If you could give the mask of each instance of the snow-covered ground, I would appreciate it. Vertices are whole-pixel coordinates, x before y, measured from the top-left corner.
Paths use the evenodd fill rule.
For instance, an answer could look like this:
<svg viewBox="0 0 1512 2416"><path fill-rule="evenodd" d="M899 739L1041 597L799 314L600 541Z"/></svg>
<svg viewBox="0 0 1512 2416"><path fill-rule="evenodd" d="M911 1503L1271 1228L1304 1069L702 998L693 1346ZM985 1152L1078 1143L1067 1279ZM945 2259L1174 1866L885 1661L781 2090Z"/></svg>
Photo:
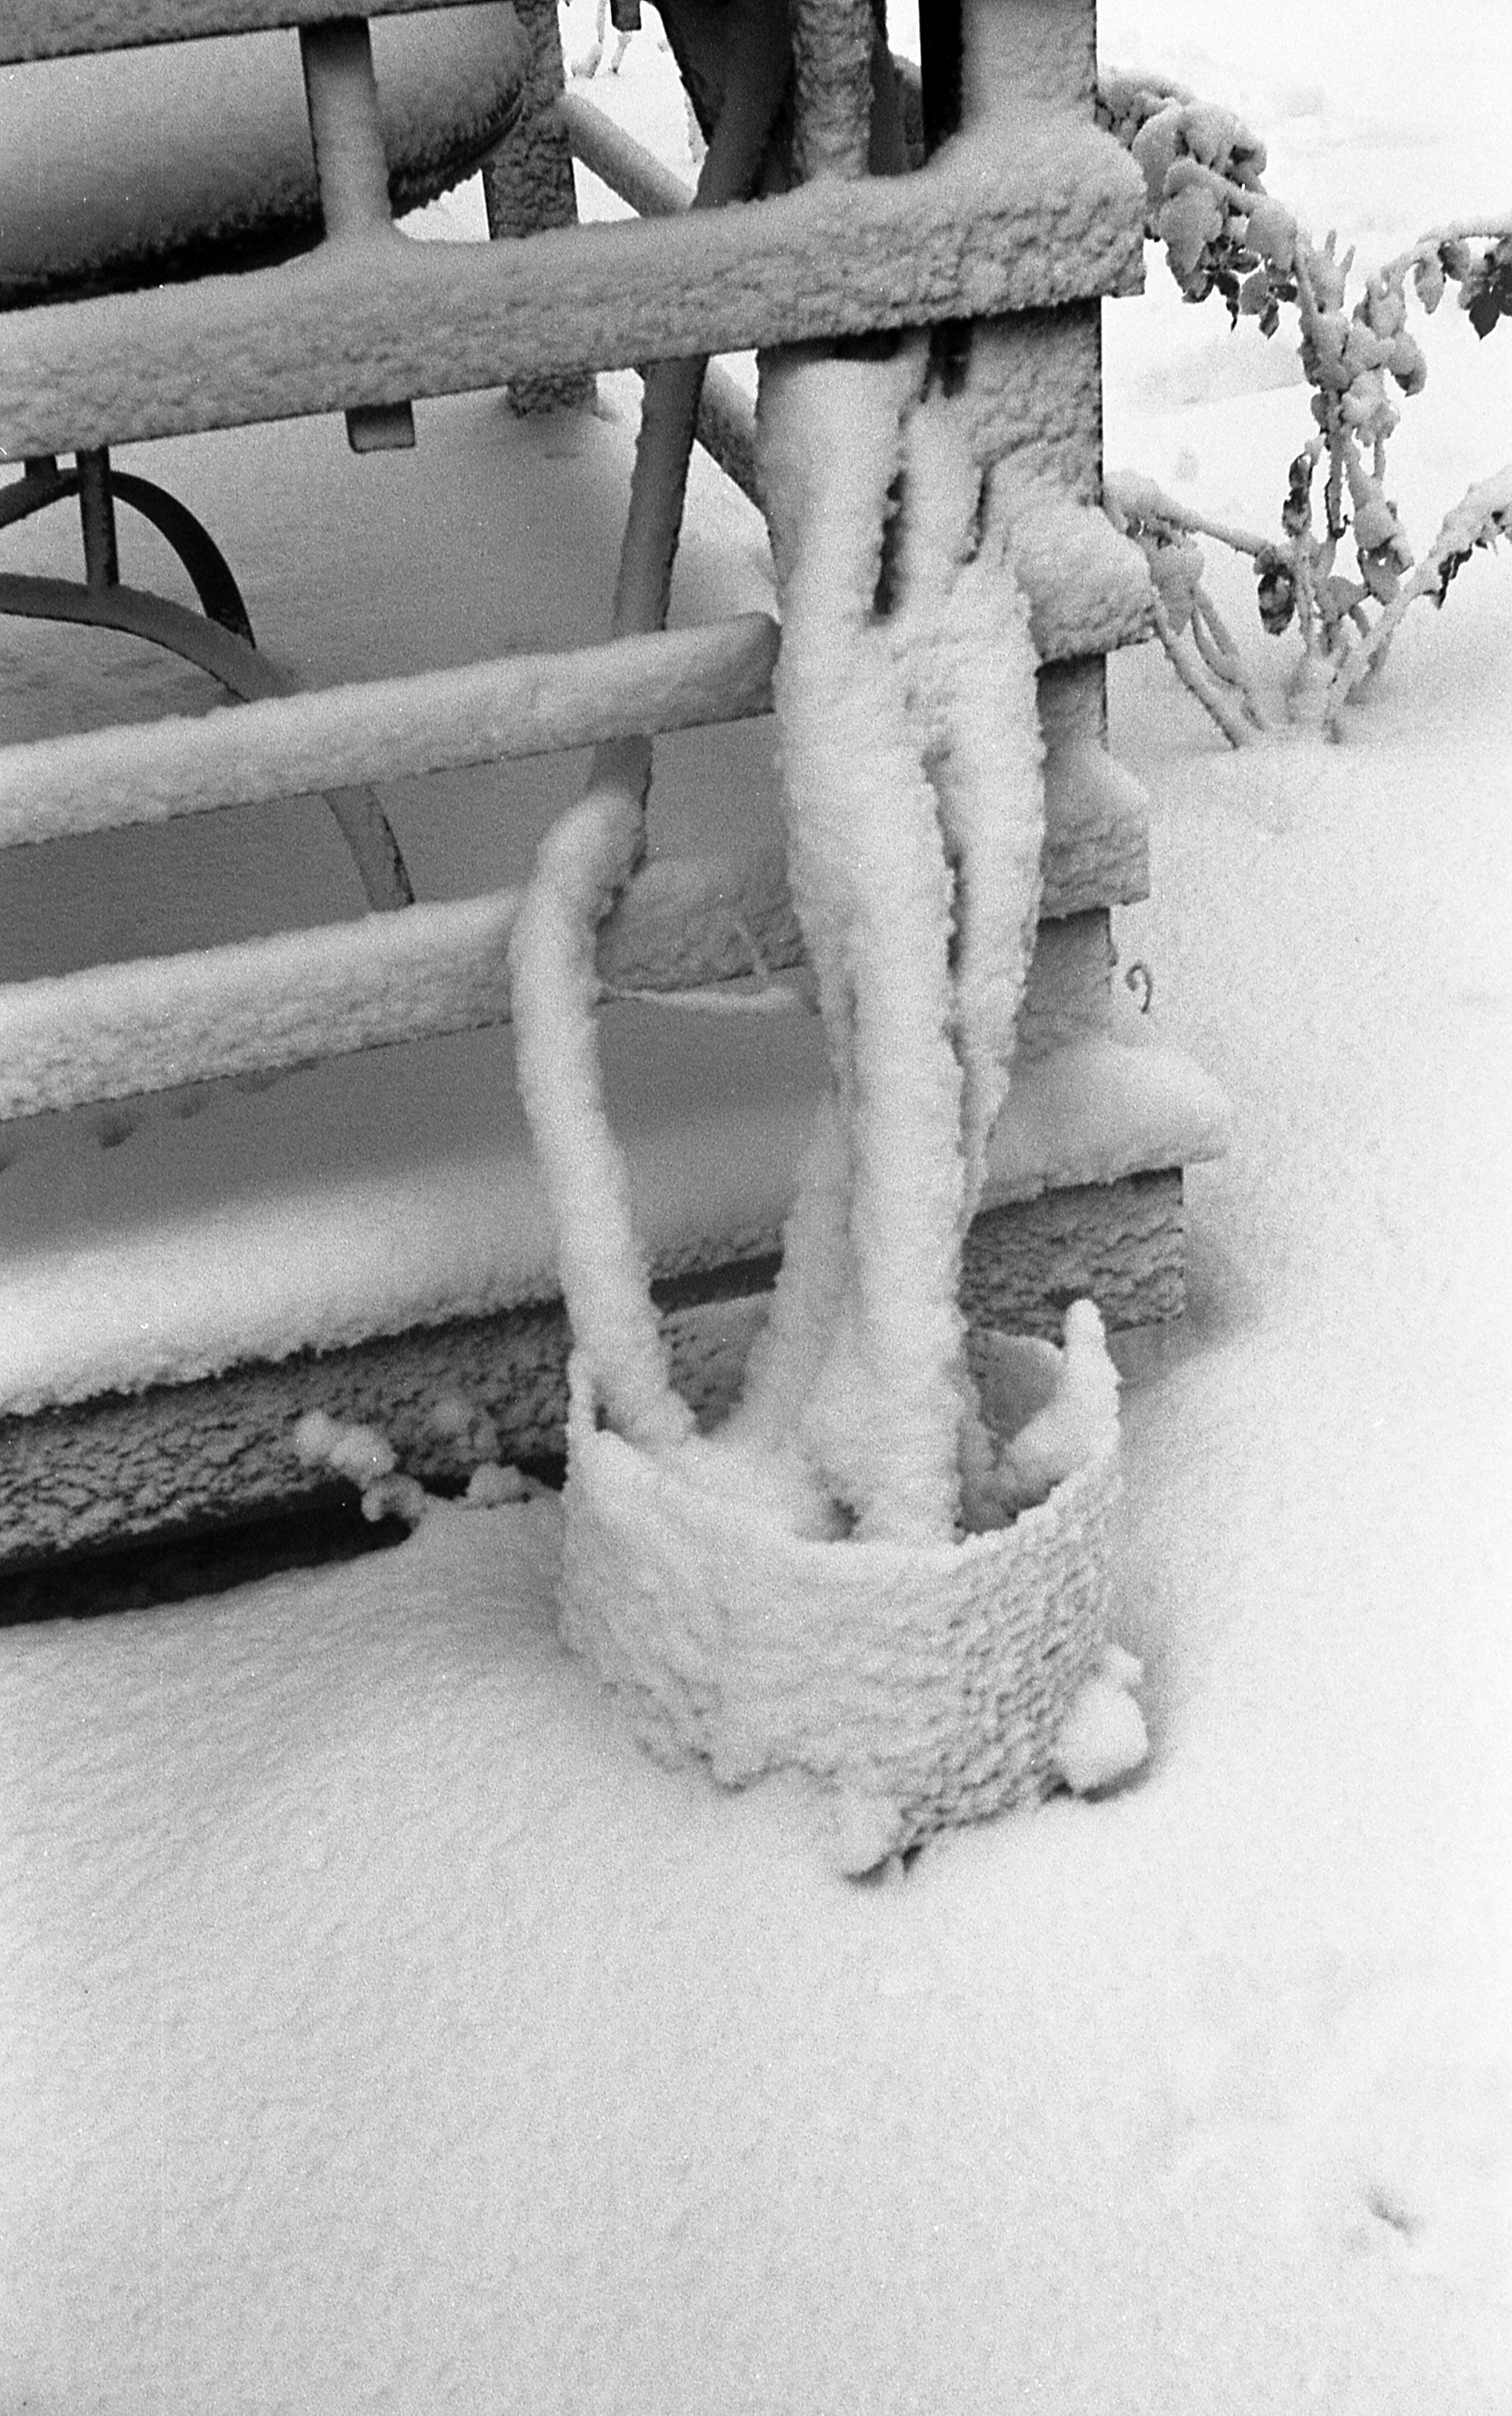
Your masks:
<svg viewBox="0 0 1512 2416"><path fill-rule="evenodd" d="M1154 896L1119 934L1154 969L1154 1019L1223 1083L1237 1111L1231 1155L1191 1180L1192 1310L1179 1332L1127 1351L1121 1634L1145 1658L1153 1757L1137 1786L954 1835L864 1887L830 1876L796 1788L729 1796L646 1761L551 1629L557 1505L437 1509L398 1552L194 1607L4 1638L0 2401L8 2409L726 2411L1022 2409L1041 2416L1493 2416L1512 2404L1512 1756L1507 1081L1512 566L1477 555L1439 616L1421 607L1349 743L1229 754L1152 647L1114 666L1114 743L1152 791ZM1380 257L1432 221L1506 203L1503 107L1512 43L1501 0L1460 0L1450 23L1388 8L1108 4L1103 50L1240 103L1271 143L1270 187ZM1146 298L1107 310L1108 461L1144 468L1208 511L1270 525L1308 412L1283 347L1181 306L1158 269ZM1512 331L1481 344L1447 311L1429 327L1430 381L1393 448L1404 521L1421 545L1466 483L1512 453ZM258 500L275 438L198 453L235 556L277 566ZM455 502L459 577L405 599L436 660L455 642L493 500L485 478ZM404 518L401 485L323 430L333 532L348 509ZM459 793L455 890L502 876L486 812ZM343 575L335 546L285 609L321 654ZM80 913L125 912L124 895L80 884ZM549 530L521 566L536 616ZM94 717L113 716L106 653Z"/></svg>

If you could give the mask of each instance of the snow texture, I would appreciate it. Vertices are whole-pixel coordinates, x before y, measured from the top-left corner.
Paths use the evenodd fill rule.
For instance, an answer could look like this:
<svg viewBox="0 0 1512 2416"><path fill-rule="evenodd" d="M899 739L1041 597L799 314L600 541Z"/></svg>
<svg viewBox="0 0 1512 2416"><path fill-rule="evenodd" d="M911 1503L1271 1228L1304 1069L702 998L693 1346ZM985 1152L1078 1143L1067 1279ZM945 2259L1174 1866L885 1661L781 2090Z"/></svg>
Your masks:
<svg viewBox="0 0 1512 2416"><path fill-rule="evenodd" d="M414 1056L397 1082L395 1059L380 1055L301 1073L280 1087L187 1097L108 1149L95 1122L33 1140L4 1171L7 1243L0 1355L0 1407L20 1411L202 1374L554 1295L552 1224L517 1107L510 1060L480 1034ZM606 1012L611 1110L627 1141L637 1228L659 1272L716 1261L743 1246L769 1249L789 1211L823 1074L818 1037L805 1017L741 1018L738 1026L625 1005ZM1216 1087L1186 1056L1104 1040L1074 1043L1020 1069L989 1155L987 1200L1034 1197L1059 1182L1110 1181L1149 1166L1196 1162L1224 1146L1229 1113ZM710 1143L710 1101L719 1101L717 1148Z"/></svg>
<svg viewBox="0 0 1512 2416"><path fill-rule="evenodd" d="M87 2416L171 2408L363 2415L932 2416L1505 2416L1512 2366L1512 1676L1507 1639L1512 1295L1507 1267L1512 585L1494 555L1404 627L1378 693L1340 747L1309 738L1232 761L1153 647L1113 666L1113 741L1150 785L1157 888L1119 942L1155 968L1154 1033L1212 1068L1236 1104L1235 1149L1189 1182L1192 1308L1182 1331L1124 1356L1118 1624L1144 1663L1152 1756L1139 1785L953 1834L866 1888L836 1883L781 1786L731 1796L650 1762L553 1625L561 1507L437 1510L398 1551L176 1607L0 1635L0 2007L7 2148L0 2161L0 2401ZM1442 218L1505 204L1511 23L1502 0L1463 0L1425 25L1368 0L1219 11L1210 0L1102 0L1107 54L1177 73L1266 132L1276 189L1374 258ZM1106 315L1111 447L1209 507L1270 524L1307 407L1277 351L1152 280ZM388 466L349 465L336 430L304 521L345 520L349 551L312 551L291 601L286 435L179 450L258 576L254 610L322 663L344 634L320 566L394 532ZM1423 529L1494 463L1487 431L1512 419L1512 345L1437 319L1423 443L1401 452L1401 510ZM17 720L60 691L106 709L157 672L19 626L5 633ZM382 1125L381 1086L337 1093L313 1076L232 1106L269 1180L306 1086L320 1108L293 1155L320 1166L322 1129ZM450 452L433 524L460 551L521 501L501 445ZM153 1130L71 1160L52 1199L65 1235L98 1246ZM52 868L74 923L125 893L124 856L93 892ZM38 921L37 855L10 866L11 942ZM82 1262L116 1351L129 1349L103 1257ZM730 781L730 754L697 741L696 799ZM644 36L617 81L631 107L658 58ZM425 592L432 629L472 587L448 577ZM575 557L581 531L546 465L543 484ZM464 1051L474 1092L502 1096L508 1077ZM220 1108L166 1134L205 1144Z"/></svg>
<svg viewBox="0 0 1512 2416"><path fill-rule="evenodd" d="M1006 143L991 131L963 137L919 175L846 185L833 179L696 222L690 217L546 232L516 246L371 240L359 260L333 246L292 265L127 296L110 295L17 318L0 370L0 452L19 457L331 408L496 385L502 373L575 366L606 368L913 321L948 310L1017 310L1134 286L1140 271L1143 180L1130 161L1093 127L1070 118L1015 124Z"/></svg>
<svg viewBox="0 0 1512 2416"><path fill-rule="evenodd" d="M960 1250L985 1185L989 1140L1002 1110L1039 908L1044 814L1035 652L1003 532L981 486L961 412L924 392L924 353L911 345L882 361L797 360L764 367L761 469L783 608L784 644L775 683L792 891L823 1021L831 1078L787 1226L776 1293L735 1412L707 1442L672 1386L621 1155L606 1122L595 1033L595 931L636 862L641 829L637 796L604 779L544 839L510 939L519 1084L549 1198L573 1339L561 1629L622 1696L639 1735L665 1756L700 1755L726 1784L792 1768L820 1778L841 1804L838 1852L874 1864L947 1823L978 1818L1074 1774L1108 1774L1140 1740L1096 1697L1105 1626L1107 1519L1115 1484L1116 1385L1094 1306L1074 1310L1045 1401L1017 1439L984 1426L966 1363ZM902 473L893 613L875 612L891 495ZM1069 1716L1076 1735L1057 1759L1056 1730Z"/></svg>
<svg viewBox="0 0 1512 2416"><path fill-rule="evenodd" d="M720 1783L738 1787L784 1769L809 1773L825 1788L832 1853L840 1867L864 1871L937 1832L1067 1785L1100 1784L1106 1770L1105 1738L1092 1735L1085 1686L1097 1677L1108 1617L1109 1527L1117 1487L1113 1452L1085 1450L1054 1501L990 1532L935 1543L839 1540L799 1532L779 1486L785 1470L718 1436L672 1455L639 1452L595 1418L593 1397L578 1381L571 1409L561 1631L612 1686L636 1735L662 1760L703 1759Z"/></svg>
<svg viewBox="0 0 1512 2416"><path fill-rule="evenodd" d="M170 717L149 727L40 741L0 757L0 843L36 843L51 838L367 782L593 744L641 714L645 731L682 728L762 709L776 652L776 626L766 616L745 615L698 629L613 641L604 646L534 655L242 704L233 716Z"/></svg>
<svg viewBox="0 0 1512 2416"><path fill-rule="evenodd" d="M1143 1678L1143 1665L1137 1658L1113 1646L1104 1649L1057 1727L1055 1743L1055 1770L1072 1792L1084 1795L1112 1783L1143 1764L1148 1750L1148 1738L1141 1709L1130 1691Z"/></svg>

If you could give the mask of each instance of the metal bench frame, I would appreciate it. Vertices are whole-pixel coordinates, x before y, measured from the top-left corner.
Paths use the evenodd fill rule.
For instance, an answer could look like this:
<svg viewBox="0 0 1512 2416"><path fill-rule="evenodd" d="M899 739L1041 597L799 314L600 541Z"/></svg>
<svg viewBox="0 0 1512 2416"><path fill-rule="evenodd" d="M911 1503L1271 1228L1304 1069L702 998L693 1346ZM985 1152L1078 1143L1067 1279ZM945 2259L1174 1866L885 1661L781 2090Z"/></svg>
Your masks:
<svg viewBox="0 0 1512 2416"><path fill-rule="evenodd" d="M538 66L528 116L487 173L492 243L412 243L392 227L367 21L416 0L367 0L363 18L335 14L331 0L14 0L0 21L0 63L277 26L299 28L325 231L315 252L277 267L0 314L0 455L23 470L0 495L0 525L74 491L84 505L89 580L67 597L36 596L36 608L168 635L247 702L233 715L0 747L0 846L322 789L347 818L369 902L407 911L324 929L318 1013L322 1055L506 1019L502 959L514 895L410 906L372 780L764 713L779 632L764 616L290 698L255 656L230 569L159 491L108 470L110 445L340 409L359 444L407 441L412 400L480 388L568 393L600 369L917 326L970 329L981 451L1023 472L1021 575L1030 593L1050 758L1046 917L1089 919L1105 950L1108 909L1145 894L1144 825L1103 752L1103 656L1148 628L1145 569L1096 509L1100 465L1099 303L1142 279L1142 179L1092 120L1095 0L986 0L976 20L1013 67L1018 105L1008 144L949 41L951 9L933 9L921 98L926 137L961 119L963 134L908 176L865 174L870 86L831 71L833 59L872 42L872 0L793 0L800 152L821 169L791 190L691 221L675 181L577 95L561 96L554 0L522 0ZM311 1006L277 937L139 966L0 988L0 1121L307 1060ZM226 1518L319 1483L276 1441L263 1456L282 1477L188 1480L172 1503L122 1477L109 1420L141 1420L144 1397L0 1421L0 1566L173 1520ZM606 980L682 989L798 959L801 949L778 864L767 859L644 869L603 931ZM998 1282L1021 1323L1053 1323L1056 1302L1091 1282L1124 1321L1172 1313L1180 1302L1180 1170L1168 1167L1081 1204L1059 1267L1030 1246L1028 1283ZM112 491L179 544L205 613L136 597L118 582L110 514ZM97 1470L103 1504L29 1510L43 1435ZM743 484L752 478L749 409L716 372L704 393L704 441ZM626 223L571 225L569 146L643 213ZM315 1360L280 1376L280 1420L310 1397L339 1406L341 1368ZM405 758L372 746L372 706L404 692ZM423 1007L395 1026L393 973L420 958L429 970ZM540 1439L560 1411L557 1360L546 1392L504 1440ZM257 1029L203 1006L237 989L269 1003ZM771 1279L760 1253L737 1290Z"/></svg>

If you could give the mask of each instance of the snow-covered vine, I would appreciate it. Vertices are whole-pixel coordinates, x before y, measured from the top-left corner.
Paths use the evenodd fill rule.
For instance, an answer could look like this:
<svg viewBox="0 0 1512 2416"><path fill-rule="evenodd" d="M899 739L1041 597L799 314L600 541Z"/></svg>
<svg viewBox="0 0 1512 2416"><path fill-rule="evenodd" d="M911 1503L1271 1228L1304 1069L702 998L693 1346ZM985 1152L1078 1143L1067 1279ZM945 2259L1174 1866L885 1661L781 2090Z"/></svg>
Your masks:
<svg viewBox="0 0 1512 2416"><path fill-rule="evenodd" d="M1002 1102L1038 898L1042 806L1032 648L1025 612L991 518L978 545L980 485L955 407L922 391L924 354L901 348L891 362L791 358L766 368L759 415L763 471L786 632L777 691L793 892L825 1023L834 1083L833 1121L815 1148L768 1337L756 1359L741 1423L753 1436L791 1427L859 1535L936 1540L993 1520L990 1466L967 1377L957 1292L960 1247L980 1194L986 1140ZM905 499L891 570L897 607L884 617L875 609L891 497L899 484Z"/></svg>
<svg viewBox="0 0 1512 2416"><path fill-rule="evenodd" d="M1172 272L1189 301L1221 294L1234 321L1252 315L1267 338L1278 332L1283 309L1295 310L1315 431L1290 463L1278 538L1232 527L1179 506L1145 477L1110 478L1106 502L1115 524L1145 551L1159 596L1156 628L1176 671L1235 745L1246 744L1270 725L1252 672L1203 586L1202 535L1253 559L1261 625L1273 636L1295 627L1303 649L1287 686L1291 717L1340 735L1345 705L1379 670L1407 607L1423 596L1442 606L1451 581L1474 552L1512 533L1512 464L1468 491L1419 561L1388 492L1388 442L1400 419L1399 399L1420 394L1428 377L1426 355L1407 324L1410 299L1430 315L1452 285L1479 337L1512 311L1512 219L1437 227L1367 278L1352 310L1347 305L1354 253L1340 255L1332 234L1320 246L1263 184L1265 148L1230 111L1196 100L1183 87L1113 73L1100 86L1100 119L1130 151L1146 176L1146 236L1162 245Z"/></svg>
<svg viewBox="0 0 1512 2416"><path fill-rule="evenodd" d="M696 1750L728 1781L795 1764L825 1779L837 1801L843 1865L861 1868L921 1834L1058 1783L1099 1786L1142 1758L1145 1730L1128 1692L1136 1666L1106 1650L1103 1576L1116 1433L1116 1382L1092 1304L1072 1309L1063 1349L1003 1346L977 1395L958 1294L963 1242L981 1189L987 1140L1004 1100L1038 905L1043 808L1035 652L1002 521L974 463L963 402L928 390L923 347L862 358L798 352L763 364L759 445L785 627L775 693L792 892L814 975L832 1073L785 1239L779 1285L733 1413L705 1435L675 1390L596 1065L594 931L634 857L636 811L600 786L545 841L511 940L519 1083L551 1199L573 1337L561 1628L620 1690L647 1743L670 1757Z"/></svg>

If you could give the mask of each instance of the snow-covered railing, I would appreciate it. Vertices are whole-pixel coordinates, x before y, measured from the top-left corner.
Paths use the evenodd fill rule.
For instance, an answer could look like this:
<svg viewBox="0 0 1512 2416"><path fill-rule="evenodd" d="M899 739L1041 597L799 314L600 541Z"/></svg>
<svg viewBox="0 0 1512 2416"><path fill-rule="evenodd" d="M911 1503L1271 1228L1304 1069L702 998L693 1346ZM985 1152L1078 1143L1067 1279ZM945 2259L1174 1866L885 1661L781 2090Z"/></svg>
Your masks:
<svg viewBox="0 0 1512 2416"><path fill-rule="evenodd" d="M683 217L546 232L495 245L409 242L376 211L354 205L311 256L279 267L8 313L0 362L0 458L13 460L313 412L401 406L416 397L496 385L519 373L591 369L1045 307L1137 286L1142 273L1139 171L1087 119L1053 108L1013 116L1010 138L987 118L914 176L817 179L797 190L690 222ZM79 0L67 10L30 5L0 19L0 64L122 44L299 23L309 55L334 35L329 0Z"/></svg>
<svg viewBox="0 0 1512 2416"><path fill-rule="evenodd" d="M1148 577L1101 516L1083 509L1057 480L1029 483L1015 521L1016 575L1030 602L1031 627L1041 662L1063 661L1138 641L1147 634L1152 607ZM595 105L570 92L561 105L561 120L576 159L643 217L678 216L691 205L692 189ZM698 434L707 450L755 502L761 503L756 475L756 440L754 400L713 362L706 373L699 405Z"/></svg>
<svg viewBox="0 0 1512 2416"><path fill-rule="evenodd" d="M1142 272L1142 239L1130 232L1131 196L1144 189L1135 170L1090 124L1022 128L1010 154L983 142L908 178L812 186L692 223L681 217L547 231L509 245L416 243L397 233L368 236L361 261L332 247L286 266L37 309L8 322L0 367L0 460L497 386L519 372L628 367L645 359L705 355L1057 305L1089 292L1134 291ZM107 359L116 374L106 390L98 369Z"/></svg>

